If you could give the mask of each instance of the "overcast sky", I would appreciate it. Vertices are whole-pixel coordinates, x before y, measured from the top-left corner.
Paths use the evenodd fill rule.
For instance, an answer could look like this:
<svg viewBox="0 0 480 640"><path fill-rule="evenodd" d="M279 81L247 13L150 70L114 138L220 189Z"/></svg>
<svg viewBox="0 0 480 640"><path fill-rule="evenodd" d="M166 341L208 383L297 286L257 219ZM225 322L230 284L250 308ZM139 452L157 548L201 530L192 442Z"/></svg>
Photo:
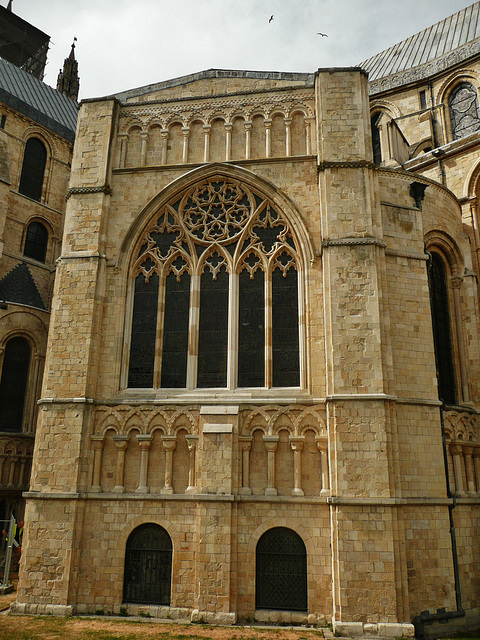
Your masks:
<svg viewBox="0 0 480 640"><path fill-rule="evenodd" d="M70 50L73 37L77 37L76 50L80 79L80 98L102 96L212 68L278 71L312 72L321 67L352 66L473 3L468 0L13 0L13 12L51 36L51 42L45 82L55 87L58 72ZM0 0L0 4L7 6L8 0ZM317 32L325 33L328 37L318 36Z"/></svg>

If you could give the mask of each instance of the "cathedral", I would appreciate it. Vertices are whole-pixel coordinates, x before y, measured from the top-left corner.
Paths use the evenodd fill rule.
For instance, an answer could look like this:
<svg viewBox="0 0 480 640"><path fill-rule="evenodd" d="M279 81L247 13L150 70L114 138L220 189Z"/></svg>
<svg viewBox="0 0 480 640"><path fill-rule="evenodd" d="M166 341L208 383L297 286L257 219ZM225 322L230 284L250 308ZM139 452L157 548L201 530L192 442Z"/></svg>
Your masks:
<svg viewBox="0 0 480 640"><path fill-rule="evenodd" d="M0 445L9 437L35 444L29 486L25 463L21 476L26 525L15 613L56 614L121 613L224 624L253 620L266 623L331 625L336 635L398 637L422 636L480 624L480 242L478 201L480 190L480 1L354 67L291 73L213 69L104 97L81 101L70 169L68 156L73 140L49 130L48 167L69 167L57 181L25 170L40 190L24 192L22 164L45 124L29 122L20 135L0 132L0 144L20 146L0 204L5 233L0 276L0 356ZM8 415L8 376L23 352L10 343L22 340L37 351L23 355L25 403ZM28 249L29 225L44 219L48 211L59 227L47 227L46 254ZM76 108L74 54L59 77L58 94ZM35 215L14 224L6 204L22 197L36 202ZM18 483L22 462L4 449L1 485ZM11 291L35 292L44 300L10 301ZM32 328L15 329L15 320L28 317Z"/></svg>

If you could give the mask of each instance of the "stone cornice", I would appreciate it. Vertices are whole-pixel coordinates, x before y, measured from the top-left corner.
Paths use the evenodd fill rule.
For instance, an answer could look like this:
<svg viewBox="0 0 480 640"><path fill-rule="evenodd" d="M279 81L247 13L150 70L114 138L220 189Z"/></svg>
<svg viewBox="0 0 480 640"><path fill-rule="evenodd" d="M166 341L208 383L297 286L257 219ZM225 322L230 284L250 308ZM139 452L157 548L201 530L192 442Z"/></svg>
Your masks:
<svg viewBox="0 0 480 640"><path fill-rule="evenodd" d="M334 168L371 168L373 169L377 167L373 162L365 160L360 160L356 161L321 161L318 165L318 171L323 171L327 169Z"/></svg>
<svg viewBox="0 0 480 640"><path fill-rule="evenodd" d="M97 187L75 187L68 189L65 198L66 202L72 195L87 194L93 194L102 193L106 195L112 195L112 191L109 185L104 185Z"/></svg>
<svg viewBox="0 0 480 640"><path fill-rule="evenodd" d="M407 251L403 251L394 249L386 249L385 252L386 255L396 257L402 257L410 259L416 260L429 261L429 256L423 253L416 253Z"/></svg>
<svg viewBox="0 0 480 640"><path fill-rule="evenodd" d="M321 242L322 249L332 246L345 246L368 245L372 245L384 248L387 246L386 242L380 239L373 237L354 237L352 238L326 239Z"/></svg>

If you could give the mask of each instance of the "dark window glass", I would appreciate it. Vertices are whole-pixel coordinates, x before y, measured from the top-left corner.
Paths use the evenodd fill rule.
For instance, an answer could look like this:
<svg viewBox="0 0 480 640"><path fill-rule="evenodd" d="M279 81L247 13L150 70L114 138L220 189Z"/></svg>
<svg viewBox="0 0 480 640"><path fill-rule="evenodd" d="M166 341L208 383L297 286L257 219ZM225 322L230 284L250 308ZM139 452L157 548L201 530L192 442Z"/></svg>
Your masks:
<svg viewBox="0 0 480 640"><path fill-rule="evenodd" d="M39 222L34 221L28 226L27 231L24 250L24 255L39 261L40 262L45 262L48 240L48 232L44 225Z"/></svg>
<svg viewBox="0 0 480 640"><path fill-rule="evenodd" d="M21 432L22 426L30 360L31 351L27 340L21 337L16 337L9 340L5 349L0 387L0 431Z"/></svg>
<svg viewBox="0 0 480 640"><path fill-rule="evenodd" d="M298 301L298 281L296 269L290 268L285 275L277 267L272 274L272 348L273 370L273 387L299 386L300 382L299 349L299 324Z"/></svg>
<svg viewBox="0 0 480 640"><path fill-rule="evenodd" d="M306 549L302 539L293 531L284 527L276 527L265 532L258 542L256 550L256 609L263 609L293 611L307 611L307 560Z"/></svg>
<svg viewBox="0 0 480 640"><path fill-rule="evenodd" d="M432 319L439 398L447 404L455 404L455 398L456 394L451 339L451 330L448 306L448 296L445 269L442 259L433 252L429 269L429 279L430 295Z"/></svg>
<svg viewBox="0 0 480 640"><path fill-rule="evenodd" d="M126 548L123 596L123 601L129 603L170 605L172 554L172 544L171 539L167 531L157 524L144 524L135 529L128 538Z"/></svg>
<svg viewBox="0 0 480 640"><path fill-rule="evenodd" d="M381 151L381 145L380 132L377 124L382 114L377 113L372 116L371 121L372 140L373 150L373 156L375 165L380 165L382 160Z"/></svg>
<svg viewBox="0 0 480 640"><path fill-rule="evenodd" d="M427 107L426 91L424 90L423 90L419 92L420 101L420 105L422 110L426 109Z"/></svg>
<svg viewBox="0 0 480 640"><path fill-rule="evenodd" d="M135 284L134 305L132 324L128 386L135 388L144 388L153 387L157 314L159 279L157 274L152 274L148 282L143 274L138 274Z"/></svg>
<svg viewBox="0 0 480 640"><path fill-rule="evenodd" d="M41 200L43 181L47 155L45 146L38 138L30 138L26 143L20 181L19 192L35 200Z"/></svg>
<svg viewBox="0 0 480 640"><path fill-rule="evenodd" d="M190 295L190 276L185 272L178 281L176 275L171 273L166 277L165 292L165 307L162 357L161 386L168 388L182 388L186 386L188 344Z"/></svg>
<svg viewBox="0 0 480 640"><path fill-rule="evenodd" d="M261 269L257 269L252 278L247 270L243 270L239 275L239 314L238 337L238 387L265 387L265 306L264 273Z"/></svg>
<svg viewBox="0 0 480 640"><path fill-rule="evenodd" d="M480 130L480 117L477 91L475 87L468 83L460 83L452 93L449 99L449 104L453 138L458 139L465 137L479 130Z"/></svg>
<svg viewBox="0 0 480 640"><path fill-rule="evenodd" d="M228 317L229 279L228 272L223 268L218 272L216 281L208 268L201 277L200 315L199 328L198 367L197 386L202 388L211 387L226 387L227 381Z"/></svg>

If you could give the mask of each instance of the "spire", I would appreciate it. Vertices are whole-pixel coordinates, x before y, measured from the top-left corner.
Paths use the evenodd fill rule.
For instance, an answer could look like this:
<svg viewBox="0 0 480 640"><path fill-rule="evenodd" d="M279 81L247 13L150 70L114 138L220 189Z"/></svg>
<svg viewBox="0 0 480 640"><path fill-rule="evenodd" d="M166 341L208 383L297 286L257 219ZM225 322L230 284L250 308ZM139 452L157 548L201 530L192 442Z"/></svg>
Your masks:
<svg viewBox="0 0 480 640"><path fill-rule="evenodd" d="M7 7L7 10L12 12L12 6L13 0L9 0Z"/></svg>
<svg viewBox="0 0 480 640"><path fill-rule="evenodd" d="M78 38L74 37L69 56L64 61L63 69L60 70L57 80L57 90L76 101L78 98L79 87L78 64L75 58L75 43Z"/></svg>

